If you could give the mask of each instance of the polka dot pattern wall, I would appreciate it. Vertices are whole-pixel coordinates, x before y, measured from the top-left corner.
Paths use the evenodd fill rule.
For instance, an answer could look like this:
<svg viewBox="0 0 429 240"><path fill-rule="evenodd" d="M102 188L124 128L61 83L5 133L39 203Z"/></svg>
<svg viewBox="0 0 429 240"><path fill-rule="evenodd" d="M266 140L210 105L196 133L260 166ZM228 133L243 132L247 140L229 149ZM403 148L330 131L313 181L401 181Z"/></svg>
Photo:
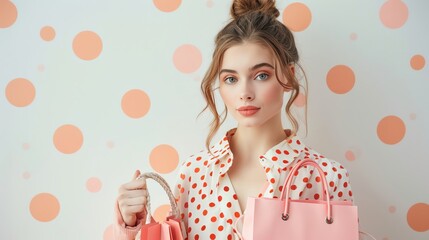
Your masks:
<svg viewBox="0 0 429 240"><path fill-rule="evenodd" d="M0 179L2 183L0 211L3 218L0 239L93 239L112 240L113 205L120 185L130 180L135 170L159 172L173 185L180 161L203 148L210 118L208 114L195 118L205 105L198 87L211 58L214 36L227 21L230 1L192 0L106 1L101 5L96 1L34 1L0 0L0 117ZM428 149L429 138L427 96L429 85L429 69L426 63L429 56L429 31L427 27L429 1L394 0L360 1L349 0L305 1L278 1L277 5L281 13L279 19L294 32L309 85L308 99L301 93L293 105L299 110L308 105L308 132L305 142L325 155L344 164L350 172L355 201L359 207L361 227L381 240L412 239L429 239L429 182L426 174L429 168ZM159 194L152 195L155 218L160 219L169 210L167 197L158 188ZM219 132L218 137L235 124L230 118Z"/></svg>

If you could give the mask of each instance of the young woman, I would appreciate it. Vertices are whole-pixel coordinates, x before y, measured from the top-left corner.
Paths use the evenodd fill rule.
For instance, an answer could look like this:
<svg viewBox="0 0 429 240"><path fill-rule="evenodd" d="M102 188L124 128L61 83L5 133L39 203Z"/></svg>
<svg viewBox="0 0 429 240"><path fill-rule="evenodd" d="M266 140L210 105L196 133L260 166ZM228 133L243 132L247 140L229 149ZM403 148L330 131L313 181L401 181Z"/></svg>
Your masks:
<svg viewBox="0 0 429 240"><path fill-rule="evenodd" d="M232 20L217 34L212 62L204 78L201 87L207 103L206 109L212 111L214 118L206 143L206 150L192 156L184 162L180 170L178 181L174 189L181 215L185 223L189 239L238 239L233 228L237 219L243 214L248 196L274 198L279 197L285 179L294 164L305 158L313 159L324 169L329 185L330 196L334 200L352 201L352 194L346 169L336 162L328 159L304 144L297 135L298 125L290 109L300 90L300 84L295 75L295 69L298 65L299 57L291 31L276 19L279 15L273 0L234 0L231 9ZM147 193L144 180L135 180L140 173L136 171L133 180L120 187L116 212L117 220L115 229L116 239L134 239L144 219ZM299 173L292 188L291 199L320 199L322 195L320 177L309 168L302 168ZM237 127L227 132L224 138L212 146L209 144L227 115L219 116L214 100L214 93L217 89L227 109L237 122ZM290 96L285 107L285 111L293 129L284 129L282 125L283 103L285 95Z"/></svg>

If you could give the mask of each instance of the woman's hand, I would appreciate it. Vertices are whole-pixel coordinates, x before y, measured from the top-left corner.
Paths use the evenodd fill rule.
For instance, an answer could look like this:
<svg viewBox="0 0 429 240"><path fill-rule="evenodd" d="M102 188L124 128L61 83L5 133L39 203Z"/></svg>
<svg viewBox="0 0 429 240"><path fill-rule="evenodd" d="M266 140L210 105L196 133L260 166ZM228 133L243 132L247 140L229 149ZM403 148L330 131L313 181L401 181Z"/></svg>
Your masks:
<svg viewBox="0 0 429 240"><path fill-rule="evenodd" d="M118 206L121 213L122 218L127 226L135 226L138 218L141 218L144 214L146 207L147 199L148 193L147 195L146 181L143 179L136 180L139 175L140 175L140 171L137 169L131 181L124 184L119 188Z"/></svg>

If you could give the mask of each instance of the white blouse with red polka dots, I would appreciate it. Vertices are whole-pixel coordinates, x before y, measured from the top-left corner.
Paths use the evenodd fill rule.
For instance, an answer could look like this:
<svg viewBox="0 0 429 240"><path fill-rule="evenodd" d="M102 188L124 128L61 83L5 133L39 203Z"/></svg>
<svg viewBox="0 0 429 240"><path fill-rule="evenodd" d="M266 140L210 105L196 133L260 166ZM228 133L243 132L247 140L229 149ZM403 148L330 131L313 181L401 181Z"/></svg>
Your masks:
<svg viewBox="0 0 429 240"><path fill-rule="evenodd" d="M188 240L201 239L238 239L233 227L242 214L237 197L228 175L228 169L232 166L233 158L228 141L234 134L236 129L231 129L219 143L211 148L213 155L206 151L202 151L188 158L181 166L178 182L173 189L181 212L181 216L185 223L188 235ZM265 170L267 182L265 191L259 193L259 197L275 198L279 197L286 177L291 169L297 161L308 158L317 162L324 171L327 179L331 199L342 201L353 201L352 193L347 170L337 162L326 158L303 144L297 136L285 140L274 146L258 159ZM291 188L291 199L320 199L322 195L320 180L316 170L314 175L312 168L301 168Z"/></svg>

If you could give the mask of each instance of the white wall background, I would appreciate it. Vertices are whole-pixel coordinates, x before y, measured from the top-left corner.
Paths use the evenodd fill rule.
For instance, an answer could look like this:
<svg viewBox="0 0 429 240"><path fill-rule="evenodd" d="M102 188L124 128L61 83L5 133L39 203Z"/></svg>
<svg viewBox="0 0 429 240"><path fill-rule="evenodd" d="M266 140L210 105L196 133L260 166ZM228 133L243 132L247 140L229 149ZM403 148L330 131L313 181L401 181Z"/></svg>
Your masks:
<svg viewBox="0 0 429 240"><path fill-rule="evenodd" d="M209 114L196 119L204 104L198 87L211 58L214 36L228 20L230 1L212 0L155 0L97 1L93 0L57 1L0 0L0 192L0 217L0 239L112 239L113 205L120 185L130 180L135 169L161 172L172 185L175 181L178 162L202 148L208 130ZM296 27L295 36L309 83L308 110L308 132L306 143L325 155L342 163L348 168L362 227L382 240L429 239L429 185L428 176L429 110L427 106L429 85L429 69L425 62L429 55L428 0L378 0L374 1L334 0L313 1L304 0L297 3L277 0L282 22L286 10L299 15L294 21L284 20L287 26ZM153 196L158 217L165 210L166 196ZM231 119L222 128L217 138L235 124ZM351 78L341 73L342 69L353 73ZM309 18L300 9L308 7ZM89 39L80 34L89 30ZM297 102L296 107L302 113L301 103ZM344 93L337 93L344 86Z"/></svg>

